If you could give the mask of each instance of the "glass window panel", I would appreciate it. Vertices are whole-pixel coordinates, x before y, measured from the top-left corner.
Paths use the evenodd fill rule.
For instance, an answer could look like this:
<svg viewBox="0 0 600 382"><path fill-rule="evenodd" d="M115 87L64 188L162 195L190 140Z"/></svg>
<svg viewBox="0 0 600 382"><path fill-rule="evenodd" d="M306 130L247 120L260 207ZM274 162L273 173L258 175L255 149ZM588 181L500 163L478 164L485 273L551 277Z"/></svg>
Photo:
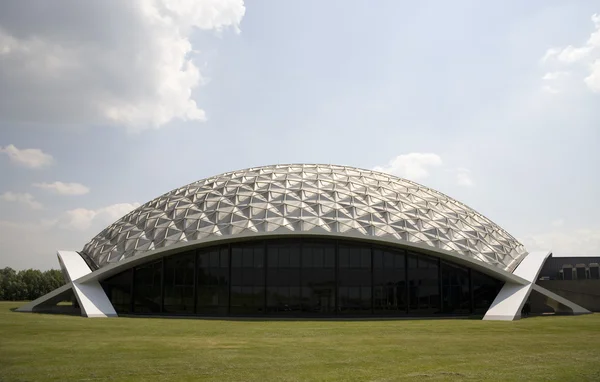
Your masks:
<svg viewBox="0 0 600 382"><path fill-rule="evenodd" d="M335 267L331 266L325 267L325 258L335 259L335 247L333 242L314 242L306 241L302 247L302 260L303 268L306 268L307 263L311 264L311 269L302 272L302 278L301 282L302 286L301 305L304 314L314 315L330 315L335 312L336 300L336 288ZM331 260L327 260L328 265Z"/></svg>
<svg viewBox="0 0 600 382"><path fill-rule="evenodd" d="M324 267L327 268L335 268L336 264L335 263L335 249L333 246L329 246L324 248Z"/></svg>
<svg viewBox="0 0 600 382"><path fill-rule="evenodd" d="M395 254L394 259L394 267L397 269L404 269L406 264L405 263L405 258L404 254Z"/></svg>
<svg viewBox="0 0 600 382"><path fill-rule="evenodd" d="M409 267L408 272L409 300L409 314L426 315L440 313L440 286L439 273L437 264L438 260L421 254L410 254L408 258Z"/></svg>
<svg viewBox="0 0 600 382"><path fill-rule="evenodd" d="M443 262L442 265L442 304L443 312L449 314L469 314L471 311L471 301L469 275L468 269L455 265Z"/></svg>
<svg viewBox="0 0 600 382"><path fill-rule="evenodd" d="M219 267L220 254L219 253L216 249L210 252L210 267L213 268Z"/></svg>
<svg viewBox="0 0 600 382"><path fill-rule="evenodd" d="M289 245L293 246L289 248L290 260L290 267L295 268L293 267L297 268L300 267L300 263L301 255L300 250L299 243L295 242L293 242Z"/></svg>
<svg viewBox="0 0 600 382"><path fill-rule="evenodd" d="M351 248L349 249L350 259L350 267L353 268L359 268L361 263L360 256L360 248Z"/></svg>
<svg viewBox="0 0 600 382"><path fill-rule="evenodd" d="M339 291L340 295L338 299L338 311L342 314L350 314L359 315L371 313L371 296L370 292L363 295L362 290L371 290L371 251L370 246L358 243L356 244L345 244L339 246L340 254L340 261L342 254L347 254L348 262L348 267L339 267L338 274Z"/></svg>
<svg viewBox="0 0 600 382"><path fill-rule="evenodd" d="M162 261L158 261L151 263L142 265L135 268L134 275L134 312L139 313L161 313L161 288L162 266Z"/></svg>
<svg viewBox="0 0 600 382"><path fill-rule="evenodd" d="M408 259L408 267L409 269L413 269L417 268L417 258L414 256L409 256Z"/></svg>
<svg viewBox="0 0 600 382"><path fill-rule="evenodd" d="M132 268L125 271L100 282L114 308L117 313L131 313L131 302L132 297L131 293L133 272Z"/></svg>
<svg viewBox="0 0 600 382"><path fill-rule="evenodd" d="M231 313L245 315L259 315L264 314L266 305L264 284L265 280L264 275L264 245L253 243L244 243L232 246L232 257L234 252L243 254L242 263L243 267L234 271L232 267L231 279L232 291L230 298Z"/></svg>
<svg viewBox="0 0 600 382"><path fill-rule="evenodd" d="M289 251L285 249L281 249L279 253L279 268L283 268L290 267L290 255Z"/></svg>
<svg viewBox="0 0 600 382"><path fill-rule="evenodd" d="M194 252L188 252L167 257L164 259L165 265L164 285L163 294L164 312L178 314L194 314ZM211 261L215 252L211 253Z"/></svg>
<svg viewBox="0 0 600 382"><path fill-rule="evenodd" d="M314 268L323 268L324 266L324 256L323 249L318 247L313 247L312 250L312 261L313 259L312 266Z"/></svg>
<svg viewBox="0 0 600 382"><path fill-rule="evenodd" d="M482 273L471 270L472 280L473 295L474 309L474 314L485 314L489 308L504 284L505 283Z"/></svg>
<svg viewBox="0 0 600 382"><path fill-rule="evenodd" d="M277 268L278 266L278 257L279 259L278 253L278 249L269 247L268 250L268 256L267 263L269 268Z"/></svg>
<svg viewBox="0 0 600 382"><path fill-rule="evenodd" d="M373 271L373 309L375 314L394 315L402 315L406 314L408 304L407 299L406 270L402 268L398 268L398 265L404 261L404 257L403 252L399 252L392 250L374 250L374 266L378 260L378 251L381 255L382 267L376 267Z"/></svg>
<svg viewBox="0 0 600 382"><path fill-rule="evenodd" d="M277 266L273 266L270 262L267 272L267 313L273 315L292 315L297 314L300 310L300 303L301 299L300 290L300 259L298 247L298 242L291 241L288 243L286 242L269 245L269 251L277 254L276 259Z"/></svg>
<svg viewBox="0 0 600 382"><path fill-rule="evenodd" d="M302 254L301 256L302 268L311 268L313 265L311 248L306 247L308 248L303 248Z"/></svg>
<svg viewBox="0 0 600 382"><path fill-rule="evenodd" d="M345 247L341 247L340 245L339 252L339 267L342 268L348 268L350 265L350 255L348 249Z"/></svg>
<svg viewBox="0 0 600 382"><path fill-rule="evenodd" d="M371 252L370 248L362 248L361 250L360 267L363 268L371 268Z"/></svg>
<svg viewBox="0 0 600 382"><path fill-rule="evenodd" d="M383 255L384 255L384 268L389 269L394 268L394 254L390 252L386 251Z"/></svg>
<svg viewBox="0 0 600 382"><path fill-rule="evenodd" d="M245 268L253 268L254 266L253 252L254 252L251 248L249 249L245 248L247 249L242 250L242 267Z"/></svg>
<svg viewBox="0 0 600 382"><path fill-rule="evenodd" d="M231 254L232 268L241 268L243 264L242 260L243 258L243 253L242 249L237 247L233 247L231 250Z"/></svg>
<svg viewBox="0 0 600 382"><path fill-rule="evenodd" d="M228 314L229 298L229 273L228 262L229 252L227 246L221 246L199 252L196 272L197 288L196 312L201 315L224 314ZM233 272L239 272L242 270L238 267ZM238 256L239 263L241 266L241 257ZM209 261L201 261L202 257Z"/></svg>
<svg viewBox="0 0 600 382"><path fill-rule="evenodd" d="M383 267L383 253L381 250L375 249L373 252L374 259L373 260L373 267L376 269L382 269Z"/></svg>
<svg viewBox="0 0 600 382"><path fill-rule="evenodd" d="M254 268L263 268L264 264L264 258L262 250L258 250L258 249L254 251Z"/></svg>
<svg viewBox="0 0 600 382"><path fill-rule="evenodd" d="M209 265L210 253L208 252L200 252L198 256L198 263L201 265L206 266L208 267Z"/></svg>
<svg viewBox="0 0 600 382"><path fill-rule="evenodd" d="M228 249L226 246L222 246L220 250L220 267L225 269L229 268L229 256Z"/></svg>

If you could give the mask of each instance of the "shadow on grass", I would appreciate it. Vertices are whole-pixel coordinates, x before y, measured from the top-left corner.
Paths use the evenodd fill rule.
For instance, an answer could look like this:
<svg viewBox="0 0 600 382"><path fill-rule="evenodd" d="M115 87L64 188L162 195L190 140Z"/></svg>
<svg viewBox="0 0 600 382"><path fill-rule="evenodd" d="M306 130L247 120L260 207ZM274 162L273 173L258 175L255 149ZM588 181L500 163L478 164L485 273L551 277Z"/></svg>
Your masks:
<svg viewBox="0 0 600 382"><path fill-rule="evenodd" d="M141 314L136 315L132 314L120 314L119 317L134 318L169 319L189 319L213 321L266 322L288 322L331 321L347 322L358 321L370 321L374 322L381 321L389 321L412 320L416 321L431 320L481 320L483 316L387 316L372 317L358 316L323 316L319 317L303 316L271 316L267 317L263 316L206 316L182 315L163 315Z"/></svg>

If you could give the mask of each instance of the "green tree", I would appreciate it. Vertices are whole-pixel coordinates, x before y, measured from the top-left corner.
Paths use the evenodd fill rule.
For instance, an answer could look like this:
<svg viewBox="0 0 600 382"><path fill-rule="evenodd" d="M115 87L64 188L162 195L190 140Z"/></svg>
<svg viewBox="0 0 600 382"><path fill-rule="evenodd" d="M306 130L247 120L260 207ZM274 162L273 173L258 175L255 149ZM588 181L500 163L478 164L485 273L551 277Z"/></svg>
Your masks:
<svg viewBox="0 0 600 382"><path fill-rule="evenodd" d="M4 269L0 269L0 300L34 300L66 283L61 271L57 270L50 270L42 272L38 270L30 269L17 272L13 269L9 267L5 267Z"/></svg>

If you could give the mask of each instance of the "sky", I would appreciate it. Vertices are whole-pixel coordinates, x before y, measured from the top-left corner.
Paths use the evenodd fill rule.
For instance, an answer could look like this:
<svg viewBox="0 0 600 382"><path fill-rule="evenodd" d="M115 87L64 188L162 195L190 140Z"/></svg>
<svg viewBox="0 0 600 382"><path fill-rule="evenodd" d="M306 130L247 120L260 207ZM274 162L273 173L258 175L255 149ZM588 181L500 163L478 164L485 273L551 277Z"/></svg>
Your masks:
<svg viewBox="0 0 600 382"><path fill-rule="evenodd" d="M0 1L0 267L57 269L56 249L79 250L102 229L136 207L176 187L223 172L276 163L331 163L384 171L427 185L467 204L507 230L531 251L550 250L557 256L600 255L600 87L600 5L597 1L513 0L498 2L466 1L338 1L142 0L52 1Z"/></svg>

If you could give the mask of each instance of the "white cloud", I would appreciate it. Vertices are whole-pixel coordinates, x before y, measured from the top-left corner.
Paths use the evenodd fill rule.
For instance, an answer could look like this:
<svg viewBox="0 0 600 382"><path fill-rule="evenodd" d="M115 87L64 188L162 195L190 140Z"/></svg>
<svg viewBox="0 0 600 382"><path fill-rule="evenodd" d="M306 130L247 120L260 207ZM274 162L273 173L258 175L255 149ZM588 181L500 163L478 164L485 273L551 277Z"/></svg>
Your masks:
<svg viewBox="0 0 600 382"><path fill-rule="evenodd" d="M552 94L557 94L561 92L557 89L551 86L546 86L542 87L542 89L544 92Z"/></svg>
<svg viewBox="0 0 600 382"><path fill-rule="evenodd" d="M432 153L411 153L400 155L389 161L387 165L374 167L373 170L391 174L414 181L422 180L429 177L433 170L445 167L442 159L439 155ZM471 172L468 168L460 167L458 168L446 168L445 173L453 178L457 185L465 187L471 187L475 184L471 176ZM440 175L439 171L437 174Z"/></svg>
<svg viewBox="0 0 600 382"><path fill-rule="evenodd" d="M38 149L19 149L11 144L5 147L0 147L0 153L6 154L13 163L30 168L39 168L47 166L53 163L53 158L51 155L44 153Z"/></svg>
<svg viewBox="0 0 600 382"><path fill-rule="evenodd" d="M189 40L195 29L218 31L229 28L237 32L245 11L244 0L107 0L95 2L73 2L65 0L56 0L49 6L42 7L36 2L0 2L0 116L7 120L65 123L88 122L102 124L110 123L138 130L150 127L159 127L175 119L202 121L206 115L191 97L193 89L202 83L202 76L191 56L196 53Z"/></svg>
<svg viewBox="0 0 600 382"><path fill-rule="evenodd" d="M546 62L550 61L555 58L560 51L559 49L555 48L549 48L544 55L541 60L542 63L546 63Z"/></svg>
<svg viewBox="0 0 600 382"><path fill-rule="evenodd" d="M400 155L393 159L386 166L376 166L374 170L391 174L413 180L420 180L428 177L430 169L434 167L438 167L443 164L442 159L437 154L429 153L410 153L406 154Z"/></svg>
<svg viewBox="0 0 600 382"><path fill-rule="evenodd" d="M528 251L548 250L552 250L554 255L561 256L600 256L600 228L589 228L568 231L562 230L556 230L542 233L532 234L524 238L523 242Z"/></svg>
<svg viewBox="0 0 600 382"><path fill-rule="evenodd" d="M474 182L471 176L471 172L469 169L463 168L458 168L456 171L456 178L457 184L461 186L470 187L474 186Z"/></svg>
<svg viewBox="0 0 600 382"><path fill-rule="evenodd" d="M587 86L593 91L600 94L600 59L597 59L591 64L590 69L590 75L585 78L584 80Z"/></svg>
<svg viewBox="0 0 600 382"><path fill-rule="evenodd" d="M594 24L595 28L585 43L579 47L571 45L561 48L552 48L547 50L541 61L544 66L549 66L563 68L568 67L574 73L574 77L581 79L584 84L593 92L600 93L600 15L594 14L591 18ZM556 80L565 76L564 70L558 70L546 74L542 80ZM558 92L554 86L544 85L544 90L554 93Z"/></svg>
<svg viewBox="0 0 600 382"><path fill-rule="evenodd" d="M57 220L53 223L61 228L79 231L84 231L90 228L94 224L109 224L122 217L134 209L140 206L140 203L134 202L136 203L124 203L116 204L94 210L79 208L67 211Z"/></svg>
<svg viewBox="0 0 600 382"><path fill-rule="evenodd" d="M564 220L562 219L556 219L551 222L552 226L557 227L562 227L564 224Z"/></svg>
<svg viewBox="0 0 600 382"><path fill-rule="evenodd" d="M49 190L62 195L83 195L89 193L90 189L86 186L79 183L65 183L58 181L51 183L35 183L34 186L42 189Z"/></svg>
<svg viewBox="0 0 600 382"><path fill-rule="evenodd" d="M547 80L549 81L559 79L565 77L569 75L569 72L565 71L556 71L552 72L549 72L545 74L542 78L543 80Z"/></svg>
<svg viewBox="0 0 600 382"><path fill-rule="evenodd" d="M572 46L568 46L562 50L556 57L559 61L570 64L570 63L574 63L586 58L592 52L593 48L592 46L585 46L578 48Z"/></svg>
<svg viewBox="0 0 600 382"><path fill-rule="evenodd" d="M0 195L0 199L9 202L13 202L25 205L32 209L42 209L42 204L35 200L35 199L31 194L27 193L20 193L6 192Z"/></svg>

